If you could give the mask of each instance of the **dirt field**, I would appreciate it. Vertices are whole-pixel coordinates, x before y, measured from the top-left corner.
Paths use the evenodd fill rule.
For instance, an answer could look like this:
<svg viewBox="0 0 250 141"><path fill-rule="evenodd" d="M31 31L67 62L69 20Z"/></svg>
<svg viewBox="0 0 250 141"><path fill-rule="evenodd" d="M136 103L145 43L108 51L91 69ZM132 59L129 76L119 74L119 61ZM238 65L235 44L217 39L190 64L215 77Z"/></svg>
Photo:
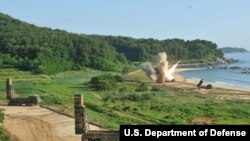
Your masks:
<svg viewBox="0 0 250 141"><path fill-rule="evenodd" d="M19 141L80 141L81 139L81 135L75 135L74 130L74 119L57 113L44 108L36 107L18 107L4 106L0 106L0 109L4 109L5 110L5 114L6 116L4 122L4 128L15 138ZM100 130L100 128L96 126L90 125L90 130Z"/></svg>

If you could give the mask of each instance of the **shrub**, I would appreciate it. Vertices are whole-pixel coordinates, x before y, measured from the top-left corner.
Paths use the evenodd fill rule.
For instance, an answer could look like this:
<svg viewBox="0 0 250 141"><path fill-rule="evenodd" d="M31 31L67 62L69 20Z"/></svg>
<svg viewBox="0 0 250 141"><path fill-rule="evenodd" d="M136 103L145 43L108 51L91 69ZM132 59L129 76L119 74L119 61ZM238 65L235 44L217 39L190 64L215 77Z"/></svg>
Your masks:
<svg viewBox="0 0 250 141"><path fill-rule="evenodd" d="M161 89L157 87L152 87L151 91L161 91Z"/></svg>
<svg viewBox="0 0 250 141"><path fill-rule="evenodd" d="M10 136L5 133L3 129L0 128L0 141L10 141Z"/></svg>
<svg viewBox="0 0 250 141"><path fill-rule="evenodd" d="M135 108L134 106L133 111L139 111L139 110L136 106Z"/></svg>
<svg viewBox="0 0 250 141"><path fill-rule="evenodd" d="M117 79L113 76L109 74L103 74L105 75L101 75L94 77L92 77L89 83L90 83L91 87L95 89L100 91L103 90L110 90L117 87Z"/></svg>
<svg viewBox="0 0 250 141"><path fill-rule="evenodd" d="M115 78L117 82L123 82L123 78L119 75L115 75L114 78Z"/></svg>
<svg viewBox="0 0 250 141"><path fill-rule="evenodd" d="M45 96L41 96L42 101L42 105L55 105L53 104L58 105L62 105L64 102L62 98L57 96L51 95L47 95Z"/></svg>
<svg viewBox="0 0 250 141"><path fill-rule="evenodd" d="M133 94L129 94L119 97L120 98L116 98L116 100L125 101L129 101L140 102L145 101L152 100L153 96L152 98L152 94L147 94L149 93L144 94L140 94L132 93Z"/></svg>
<svg viewBox="0 0 250 141"><path fill-rule="evenodd" d="M149 90L149 88L147 84L145 83L140 83L142 84L138 87L136 89L137 92L144 92Z"/></svg>
<svg viewBox="0 0 250 141"><path fill-rule="evenodd" d="M129 111L131 109L130 106L126 106L121 109L124 111Z"/></svg>
<svg viewBox="0 0 250 141"><path fill-rule="evenodd" d="M119 89L119 93L129 92L128 91L130 90L125 86L123 86L123 87Z"/></svg>
<svg viewBox="0 0 250 141"><path fill-rule="evenodd" d="M2 109L0 109L0 123L2 123L4 119L4 114Z"/></svg>
<svg viewBox="0 0 250 141"><path fill-rule="evenodd" d="M126 66L124 68L123 66L122 73L125 74L129 73L130 69L130 67Z"/></svg>

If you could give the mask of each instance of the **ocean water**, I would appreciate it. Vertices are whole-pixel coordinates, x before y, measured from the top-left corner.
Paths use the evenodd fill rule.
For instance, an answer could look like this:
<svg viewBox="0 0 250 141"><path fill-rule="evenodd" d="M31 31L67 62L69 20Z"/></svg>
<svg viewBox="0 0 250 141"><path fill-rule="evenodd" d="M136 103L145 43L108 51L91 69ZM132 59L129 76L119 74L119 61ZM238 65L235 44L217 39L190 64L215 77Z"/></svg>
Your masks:
<svg viewBox="0 0 250 141"><path fill-rule="evenodd" d="M230 54L225 54L225 57L239 59L239 62L227 65L228 64L223 64L214 66L213 65L214 69L200 70L190 71L180 72L180 75L185 79L189 79L194 80L198 82L200 79L204 79L204 82L214 84L225 86L240 88L250 89L250 74L246 74L244 69L248 68L250 71L250 53L232 53ZM239 67L235 69L230 69L230 67ZM228 67L228 69L223 69L224 66Z"/></svg>

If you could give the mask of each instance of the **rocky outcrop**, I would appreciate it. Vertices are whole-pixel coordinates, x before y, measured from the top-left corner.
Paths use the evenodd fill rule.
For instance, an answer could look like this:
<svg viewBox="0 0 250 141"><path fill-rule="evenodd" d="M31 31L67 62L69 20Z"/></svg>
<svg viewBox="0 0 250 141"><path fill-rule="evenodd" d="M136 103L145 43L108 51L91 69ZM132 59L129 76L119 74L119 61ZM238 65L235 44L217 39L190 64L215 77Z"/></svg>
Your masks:
<svg viewBox="0 0 250 141"><path fill-rule="evenodd" d="M219 69L226 69L230 70L228 69L233 70L239 70L243 73L246 74L250 74L250 68L246 67L242 68L243 67L234 66L230 67L226 65L227 66L216 67Z"/></svg>
<svg viewBox="0 0 250 141"><path fill-rule="evenodd" d="M250 74L250 68L245 67L243 70L243 73L248 74Z"/></svg>
<svg viewBox="0 0 250 141"><path fill-rule="evenodd" d="M217 58L216 62L219 64L227 64L236 63L240 61L238 59L230 58Z"/></svg>

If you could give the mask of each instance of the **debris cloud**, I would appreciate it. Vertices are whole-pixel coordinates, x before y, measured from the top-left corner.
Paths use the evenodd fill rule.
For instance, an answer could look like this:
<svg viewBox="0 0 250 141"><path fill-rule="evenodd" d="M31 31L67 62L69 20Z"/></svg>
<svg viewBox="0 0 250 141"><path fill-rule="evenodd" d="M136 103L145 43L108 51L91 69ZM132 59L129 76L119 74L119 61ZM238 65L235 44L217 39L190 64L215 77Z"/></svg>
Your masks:
<svg viewBox="0 0 250 141"><path fill-rule="evenodd" d="M156 71L152 66L150 63L146 62L142 64L141 63L140 67L146 74L151 80L156 81L157 78Z"/></svg>
<svg viewBox="0 0 250 141"><path fill-rule="evenodd" d="M167 54L165 52L161 52L156 56L157 64L155 68L150 64L151 63L146 62L140 65L140 67L146 74L149 78L155 82L159 83L163 83L167 81L174 81L174 77L173 75L175 71L175 70L178 65L180 61L179 61L173 66L169 69L168 68Z"/></svg>

